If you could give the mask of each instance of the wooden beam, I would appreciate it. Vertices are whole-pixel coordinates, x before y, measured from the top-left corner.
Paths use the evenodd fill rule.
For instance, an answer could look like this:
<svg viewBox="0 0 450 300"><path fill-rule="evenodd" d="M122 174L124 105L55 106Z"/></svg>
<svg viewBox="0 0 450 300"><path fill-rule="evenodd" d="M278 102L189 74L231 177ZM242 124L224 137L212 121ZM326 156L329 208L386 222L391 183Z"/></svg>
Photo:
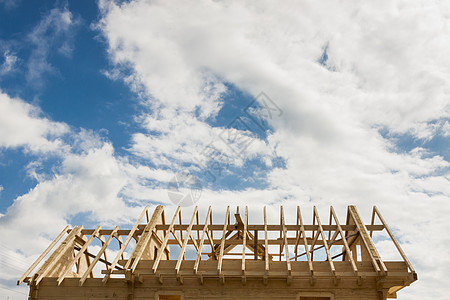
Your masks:
<svg viewBox="0 0 450 300"><path fill-rule="evenodd" d="M260 231L264 230L264 224L249 224L248 229L249 232L256 230ZM212 231L222 231L223 227L223 224L216 224L210 223L209 230ZM380 231L384 230L384 225L366 225L367 229L375 231ZM268 231L278 231L281 229L281 225L277 224L269 224L268 227ZM351 231L356 229L355 225L342 224L341 226L344 231ZM318 225L304 224L305 231L318 230ZM333 231L337 230L336 225L322 224L324 231L332 230ZM299 230L299 225L291 224L286 224L287 231L292 231ZM160 230L167 230L170 224L157 224L155 229L159 231ZM189 224L183 224L181 225L177 224L174 226L174 230L186 230ZM124 236L128 235L130 230L120 229L117 234ZM140 224L138 227L137 233L141 235L146 225L147 224ZM105 235L109 235L113 229L102 229L99 234ZM83 229L82 234L89 235L95 230L93 229ZM198 225L194 225L192 230L201 230L205 224L200 224ZM228 225L227 230L231 231L236 229L234 224Z"/></svg>
<svg viewBox="0 0 450 300"><path fill-rule="evenodd" d="M265 262L265 269L266 275L268 274L269 270L269 253L268 240L267 221L266 207L265 205L263 210L264 218L264 224L265 248L264 256Z"/></svg>
<svg viewBox="0 0 450 300"><path fill-rule="evenodd" d="M371 224L370 224L371 226L374 225L375 219L375 205L372 211L371 220ZM369 230L370 232L370 236L372 239L373 231L374 230Z"/></svg>
<svg viewBox="0 0 450 300"><path fill-rule="evenodd" d="M242 244L243 246L242 255L241 270L243 275L245 275L245 262L246 258L245 255L247 244L246 246L247 239L247 235L248 217L248 206L246 206L245 209L245 219L243 223L243 239ZM257 251L257 248L255 248L254 251Z"/></svg>
<svg viewBox="0 0 450 300"><path fill-rule="evenodd" d="M318 225L319 227L319 231L323 240L324 245L327 256L327 258L329 262L332 273L335 274L335 267L332 258L330 254L329 247L326 241L326 239L321 222L317 211L316 206L313 207L314 211L314 214L317 220Z"/></svg>
<svg viewBox="0 0 450 300"><path fill-rule="evenodd" d="M69 234L66 238L47 260L38 272L39 272L39 275L35 281L36 286L50 271L52 271L53 266L59 261L59 260L69 248L73 247L73 243L75 240L76 235L78 235L83 227L83 226L80 227L76 226Z"/></svg>
<svg viewBox="0 0 450 300"><path fill-rule="evenodd" d="M383 271L384 273L388 271L387 270L382 261L380 256L373 243L372 239L371 239L367 230L361 219L359 214L355 206L349 206L348 211L352 219L355 223L360 234L360 237L363 242L361 246L365 248L374 267L377 272ZM380 266L379 266L377 262L380 262ZM381 270L380 268L381 265Z"/></svg>
<svg viewBox="0 0 450 300"><path fill-rule="evenodd" d="M60 233L53 241L44 251L36 260L26 271L19 279L17 282L17 285L20 285L25 279L33 270L42 260L50 251L56 244L64 235L69 228L69 225L66 225L66 226Z"/></svg>
<svg viewBox="0 0 450 300"><path fill-rule="evenodd" d="M124 267L125 271L129 269L133 272L141 258L151 238L154 229L158 220L162 214L164 210L163 206L159 205L155 208L152 216L150 220L146 225L144 230L137 243L130 257ZM164 248L160 251L164 253Z"/></svg>
<svg viewBox="0 0 450 300"><path fill-rule="evenodd" d="M169 239L169 237L171 233L174 235L173 228L178 215L179 215L181 211L181 207L179 206L178 206L175 212L170 225L168 229L168 231L165 237L162 245L159 251L157 258L154 263L152 269L155 274L165 249L167 247L167 243Z"/></svg>
<svg viewBox="0 0 450 300"><path fill-rule="evenodd" d="M395 245L400 254L410 270L412 271L410 272L416 273L415 270L404 252L403 251L399 243L398 242L390 229L379 211L375 205L373 208L374 213L375 212L382 223L384 227L388 233L391 239Z"/></svg>
<svg viewBox="0 0 450 300"><path fill-rule="evenodd" d="M332 214L334 220L337 226L339 234L340 234L344 244L344 248L348 254L349 252L350 254L350 249L346 238L336 214L335 213L334 209L331 205L330 210L330 214ZM352 267L354 274L357 275L358 270L355 262L351 254L349 257Z"/></svg>
<svg viewBox="0 0 450 300"><path fill-rule="evenodd" d="M191 240L194 247L195 247L196 251L198 251L198 245L197 241L194 236L192 230L189 236L190 237L190 241Z"/></svg>
<svg viewBox="0 0 450 300"><path fill-rule="evenodd" d="M294 251L295 261L297 261L298 250L299 242L301 235L301 231L297 230L296 231L296 241L294 247ZM298 216L299 212L297 209L296 225L300 225L299 224Z"/></svg>
<svg viewBox="0 0 450 300"><path fill-rule="evenodd" d="M89 245L94 239L96 235L100 231L101 227L102 226L98 226L94 232L86 242L82 246L77 254L68 265L64 268L57 281L58 285L60 285L63 281L67 274L72 268L76 261L78 261L87 249Z"/></svg>
<svg viewBox="0 0 450 300"><path fill-rule="evenodd" d="M253 248L257 250L254 251L254 260L258 260L258 255L259 249L258 251L259 246L258 241L258 231L255 230L254 232L253 241Z"/></svg>
<svg viewBox="0 0 450 300"><path fill-rule="evenodd" d="M283 226L281 225L282 221L282 211L281 209L282 205L280 208L280 235L279 240L280 238L281 242L279 250L279 259L281 262L282 251L284 242L283 235Z"/></svg>
<svg viewBox="0 0 450 300"><path fill-rule="evenodd" d="M205 224L202 231L202 236L200 242L199 247L197 251L197 257L194 266L194 273L197 274L199 265L201 258L201 252L204 244L205 236L207 235L208 231L208 221L210 218L210 217L212 210L210 205L206 216Z"/></svg>
<svg viewBox="0 0 450 300"><path fill-rule="evenodd" d="M120 227L116 226L112 233L108 238L105 243L99 251L94 259L91 264L85 272L80 279L79 284L81 286L82 286L90 272L92 271L96 263L97 263L101 256L105 251L108 246L114 237L114 236L119 228Z"/></svg>
<svg viewBox="0 0 450 300"><path fill-rule="evenodd" d="M198 252L198 245L200 242L200 229L197 229L197 242L196 249ZM196 224L199 225L199 213L197 210L196 219Z"/></svg>
<svg viewBox="0 0 450 300"><path fill-rule="evenodd" d="M312 258L308 249L308 244L306 238L306 234L303 221L302 218L301 211L299 206L297 206L297 212L298 218L300 225L300 230L302 234L303 239L303 243L304 245L308 263L309 268L311 276L313 276L314 271L312 262Z"/></svg>
<svg viewBox="0 0 450 300"><path fill-rule="evenodd" d="M218 259L217 270L219 271L219 275L222 275L222 264L224 252L225 241L227 230L227 226L230 219L229 220L230 214L230 208L228 205L227 207L224 224L222 233L222 237L220 246L220 250Z"/></svg>
<svg viewBox="0 0 450 300"><path fill-rule="evenodd" d="M309 251L311 254L311 258L313 261L314 249L314 245L315 247L317 240L318 242L318 238L320 234L320 233L319 229L312 240L312 242L310 244L310 251Z"/></svg>
<svg viewBox="0 0 450 300"><path fill-rule="evenodd" d="M210 235L211 234L207 231L206 233L208 238L208 240L210 244L212 250L211 250L213 253L213 257L211 257L215 259L216 258L216 254L214 248L215 250L215 245L214 241Z"/></svg>
<svg viewBox="0 0 450 300"><path fill-rule="evenodd" d="M195 206L193 214L188 228L186 233L186 237L181 248L178 260L177 261L175 269L176 269L176 273L179 274L181 263L183 259L186 249L188 240L191 238L191 233L192 227L196 217L196 213L198 212L198 206Z"/></svg>
<svg viewBox="0 0 450 300"><path fill-rule="evenodd" d="M149 220L148 213L148 208L146 205L132 228L129 233L125 240L122 244L119 251L116 256L112 263L111 268L113 270L117 264L121 256L123 257L123 254L138 227L138 226L142 219L145 213L146 217L147 215L147 220ZM102 280L103 284L106 284L111 274L110 273L106 274ZM148 225L149 221L147 221Z"/></svg>
<svg viewBox="0 0 450 300"><path fill-rule="evenodd" d="M290 275L292 271L289 256L289 252L287 238L287 230L285 225L284 212L283 206L282 205L280 209L281 219L281 224L283 229L283 233L285 252L285 256L286 260L287 268L289 275ZM281 256L280 259L281 261Z"/></svg>

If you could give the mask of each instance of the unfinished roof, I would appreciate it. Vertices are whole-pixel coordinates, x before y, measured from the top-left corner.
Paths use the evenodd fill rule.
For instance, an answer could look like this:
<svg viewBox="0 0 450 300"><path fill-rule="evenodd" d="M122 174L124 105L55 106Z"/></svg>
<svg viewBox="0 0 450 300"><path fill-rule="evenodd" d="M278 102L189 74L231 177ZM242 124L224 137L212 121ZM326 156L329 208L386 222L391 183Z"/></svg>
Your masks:
<svg viewBox="0 0 450 300"><path fill-rule="evenodd" d="M312 212L312 224L304 224L299 206L293 223L287 222L282 206L277 224L268 224L266 208L262 211L263 222L256 224L249 223L247 206L241 214L238 207L233 219L228 206L223 220L213 222L212 208L208 207L202 223L196 206L188 224L182 222L180 206L167 222L163 206L157 206L151 216L146 206L131 229L103 229L99 226L94 229L86 229L82 226L66 227L17 282L30 284L30 296L42 280L49 278L56 281L55 285L59 286L67 280L77 280L80 287L88 281L99 282L99 277L104 286L112 280L130 281L133 277L142 283L145 278L154 277L162 286L166 278L175 278L181 285L185 279L195 278L202 285L206 279L215 280L223 284L228 280L239 280L245 285L248 280L259 280L265 284L272 279L283 280L288 284L296 280L308 280L309 286L314 287L319 280L326 280L336 287L343 280L351 280L356 287L366 280L375 280L378 290L384 291L384 297L396 297L396 292L416 280L417 276L414 269L378 210L374 206L370 225L365 226L355 206L348 206L345 224L340 223L334 209L330 207L328 225L322 222L315 206ZM400 261L383 261L372 239L373 232L385 231L399 252ZM109 247L109 254L114 254L113 260L107 257L106 251ZM99 245L93 246L96 240ZM146 222L142 223L145 216Z"/></svg>

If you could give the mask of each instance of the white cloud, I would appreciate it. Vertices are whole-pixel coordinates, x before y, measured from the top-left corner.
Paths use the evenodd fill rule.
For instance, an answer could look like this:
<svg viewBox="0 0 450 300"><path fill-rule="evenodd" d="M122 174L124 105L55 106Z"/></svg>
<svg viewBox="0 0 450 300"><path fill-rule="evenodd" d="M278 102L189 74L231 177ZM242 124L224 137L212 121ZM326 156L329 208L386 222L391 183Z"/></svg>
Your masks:
<svg viewBox="0 0 450 300"><path fill-rule="evenodd" d="M55 72L54 67L48 62L49 56L54 55L55 49L58 54L68 57L71 56L73 45L73 40L74 30L79 22L77 19L74 19L70 11L65 7L63 8L54 8L44 17L28 36L28 40L34 48L27 63L27 72L26 76L28 83L39 87L43 84L42 75L46 73L51 73Z"/></svg>
<svg viewBox="0 0 450 300"><path fill-rule="evenodd" d="M8 51L5 51L3 54L3 62L0 66L0 76L2 76L14 70L16 64L18 60L18 57Z"/></svg>
<svg viewBox="0 0 450 300"><path fill-rule="evenodd" d="M11 98L7 95L0 92L0 148L4 147L8 148L23 147L27 150L35 152L42 152L57 151L62 145L61 136L68 132L69 128L66 124L51 121L43 117L39 108L27 103L20 99L16 98Z"/></svg>
<svg viewBox="0 0 450 300"><path fill-rule="evenodd" d="M450 135L450 123L449 121L445 121L445 124L444 122L441 128L442 134L442 135L446 137L449 137Z"/></svg>
<svg viewBox="0 0 450 300"><path fill-rule="evenodd" d="M21 0L0 0L0 4L4 5L5 9L10 10L16 7L20 1Z"/></svg>

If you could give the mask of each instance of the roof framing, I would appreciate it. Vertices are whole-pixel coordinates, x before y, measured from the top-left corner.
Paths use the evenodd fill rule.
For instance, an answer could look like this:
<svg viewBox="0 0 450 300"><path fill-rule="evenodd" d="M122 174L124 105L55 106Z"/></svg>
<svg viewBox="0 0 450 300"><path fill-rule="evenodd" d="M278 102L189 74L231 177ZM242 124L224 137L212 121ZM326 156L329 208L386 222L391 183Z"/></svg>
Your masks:
<svg viewBox="0 0 450 300"><path fill-rule="evenodd" d="M322 223L317 208L313 207L312 224L304 224L300 207L297 207L295 224L286 223L284 206L280 206L280 219L278 224L268 224L266 206L263 210L263 224L249 224L249 211L246 205L243 219L238 209L234 215L235 223L231 222L230 206L227 207L223 223L213 224L213 209L209 205L203 224L199 222L200 217L198 207L194 208L188 223L182 223L181 207L177 207L170 223L166 225L164 208L158 205L149 218L149 210L146 206L131 229L104 229L99 226L94 229L86 229L81 226L70 227L66 226L50 245L18 280L18 285L24 281L36 285L45 277L56 277L59 286L68 277L79 278L79 286L83 285L90 278L101 276L104 285L113 277L126 278L137 275L155 275L162 283L163 277L174 276L182 283L184 277L197 277L202 283L204 277L218 278L223 284L226 278L241 278L244 285L248 278L262 278L266 283L270 278L285 279L289 282L294 278L310 278L312 286L317 278L334 278L336 283L342 278L354 278L360 280L367 277L384 278L388 276L396 276L402 279L405 286L418 279L415 271L378 209L373 206L371 224L364 224L355 206L348 206L346 224L341 224L333 207L330 208L328 225ZM384 262L378 252L372 239L373 232L386 231L403 260L396 262ZM115 256L111 262L107 259L106 252L115 239L118 245L114 250ZM96 239L102 244L101 248L94 254L92 244ZM99 274L97 265L100 261L104 267ZM134 248L131 247L133 238L136 242ZM145 215L147 223L141 224ZM38 271L32 273L39 266ZM380 224L374 224L378 220Z"/></svg>

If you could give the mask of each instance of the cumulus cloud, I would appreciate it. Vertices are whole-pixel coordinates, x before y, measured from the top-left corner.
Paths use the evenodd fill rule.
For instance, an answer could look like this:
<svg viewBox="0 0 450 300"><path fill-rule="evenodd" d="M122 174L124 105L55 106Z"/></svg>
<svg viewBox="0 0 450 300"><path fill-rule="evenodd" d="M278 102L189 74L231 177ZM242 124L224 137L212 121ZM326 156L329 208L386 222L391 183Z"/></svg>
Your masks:
<svg viewBox="0 0 450 300"><path fill-rule="evenodd" d="M16 98L11 98L6 94L0 92L0 148L8 148L23 147L27 150L35 152L46 152L57 151L62 145L61 136L68 132L69 128L66 124L55 122L43 117L39 108L27 103L20 99Z"/></svg>

